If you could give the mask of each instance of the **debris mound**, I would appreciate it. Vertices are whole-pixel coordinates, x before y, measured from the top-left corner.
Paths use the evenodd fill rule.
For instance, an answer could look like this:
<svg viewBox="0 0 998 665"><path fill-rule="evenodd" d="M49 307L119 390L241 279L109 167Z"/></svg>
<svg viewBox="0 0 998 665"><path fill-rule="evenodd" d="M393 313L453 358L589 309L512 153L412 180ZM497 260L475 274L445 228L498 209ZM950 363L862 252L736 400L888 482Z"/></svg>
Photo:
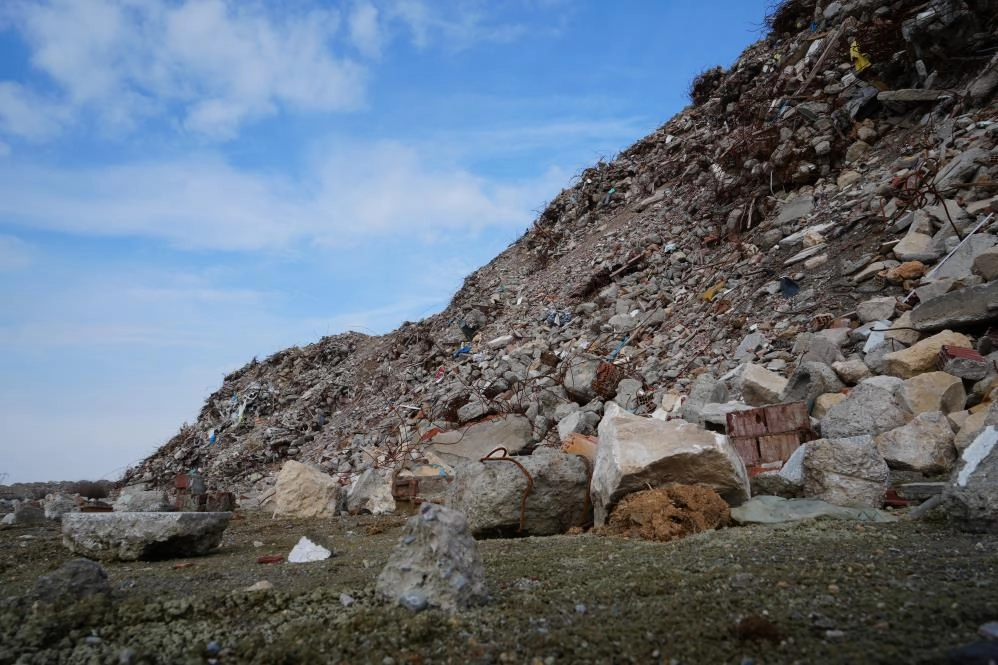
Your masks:
<svg viewBox="0 0 998 665"><path fill-rule="evenodd" d="M667 541L718 528L727 525L731 519L729 505L711 488L705 485L688 485L674 484L666 487L637 492L624 497L612 512L604 532L610 535L619 535L657 541Z"/></svg>

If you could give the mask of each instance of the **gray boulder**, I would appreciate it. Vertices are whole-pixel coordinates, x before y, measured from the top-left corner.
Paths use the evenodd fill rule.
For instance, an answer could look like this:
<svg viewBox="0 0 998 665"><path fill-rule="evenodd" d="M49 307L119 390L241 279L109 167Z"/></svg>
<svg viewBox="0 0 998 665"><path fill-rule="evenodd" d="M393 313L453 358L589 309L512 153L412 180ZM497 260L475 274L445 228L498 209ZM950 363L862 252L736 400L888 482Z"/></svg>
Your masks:
<svg viewBox="0 0 998 665"><path fill-rule="evenodd" d="M364 512L376 515L393 514L396 508L395 500L392 493L392 474L391 470L369 468L362 472L350 487L346 500L347 511L353 514Z"/></svg>
<svg viewBox="0 0 998 665"><path fill-rule="evenodd" d="M725 403L728 399L728 391L724 383L719 381L709 374L698 375L691 386L689 394L680 411L682 418L690 422L697 422L700 417L700 412L707 403Z"/></svg>
<svg viewBox="0 0 998 665"><path fill-rule="evenodd" d="M804 491L806 497L818 499L840 506L881 507L889 478L888 466L877 450L871 436L858 436L849 438L821 439L808 443L803 461Z"/></svg>
<svg viewBox="0 0 998 665"><path fill-rule="evenodd" d="M847 398L831 406L825 416L820 420L821 434L827 438L837 438L878 434L899 427L907 422L909 416L899 404L896 394L867 380L861 382L850 391Z"/></svg>
<svg viewBox="0 0 998 665"><path fill-rule="evenodd" d="M63 544L72 552L92 559L129 561L140 560L155 560L202 555L218 546L232 514L228 512L210 513L175 512L169 513L126 512L106 513L70 513L63 516L62 524Z"/></svg>
<svg viewBox="0 0 998 665"><path fill-rule="evenodd" d="M920 331L936 331L951 327L959 327L990 322L998 319L998 280L949 292L921 303L911 311L911 325Z"/></svg>
<svg viewBox="0 0 998 665"><path fill-rule="evenodd" d="M455 480L451 484L446 497L447 506L465 515L472 534L477 537L516 534L541 536L563 533L573 526L579 526L588 522L591 510L587 496L589 479L588 466L583 458L543 446L530 455L514 458L530 475L530 481L517 465L510 461L469 462L457 468ZM521 531L521 508L523 517L523 527Z"/></svg>
<svg viewBox="0 0 998 665"><path fill-rule="evenodd" d="M973 443L963 451L957 472L943 493L943 502L952 520L958 527L965 531L985 533L998 533L998 427L989 424L976 438Z"/></svg>
<svg viewBox="0 0 998 665"><path fill-rule="evenodd" d="M780 397L780 402L804 402L810 411L817 396L826 393L835 393L841 391L845 386L830 366L820 362L805 362L800 364L789 378L786 387Z"/></svg>
<svg viewBox="0 0 998 665"><path fill-rule="evenodd" d="M114 512L165 512L175 510L166 492L159 490L147 490L144 485L131 485L122 489L118 497L113 504Z"/></svg>
<svg viewBox="0 0 998 665"><path fill-rule="evenodd" d="M533 429L529 419L521 415L509 415L505 417L475 424L463 429L440 433L432 439L428 449L448 464L455 465L468 460L478 460L491 452L498 447L504 447L510 455L519 452L531 442Z"/></svg>
<svg viewBox="0 0 998 665"><path fill-rule="evenodd" d="M754 497L740 506L731 509L731 520L739 524L770 524L803 521L821 518L876 522L888 522L897 519L888 513L874 508L861 508L840 506L816 499L789 498L767 495L762 495Z"/></svg>
<svg viewBox="0 0 998 665"><path fill-rule="evenodd" d="M92 596L110 598L111 590L106 572L98 563L84 558L78 558L67 562L51 573L39 577L28 595L30 599L48 604L63 604L76 602Z"/></svg>
<svg viewBox="0 0 998 665"><path fill-rule="evenodd" d="M46 518L43 509L30 503L23 503L15 507L15 509L4 517L3 524L24 525L35 525L44 523Z"/></svg>
<svg viewBox="0 0 998 665"><path fill-rule="evenodd" d="M435 504L423 503L418 514L407 521L403 534L378 578L376 588L380 595L413 611L419 611L428 607L436 607L449 611L461 610L489 600L484 569L478 547L468 528L467 521L460 512Z"/></svg>
<svg viewBox="0 0 998 665"><path fill-rule="evenodd" d="M586 404L598 396L593 385L597 378L598 369L602 360L595 357L581 355L571 359L565 371L563 385L570 397L579 404Z"/></svg>
<svg viewBox="0 0 998 665"><path fill-rule="evenodd" d="M77 501L71 496L63 493L49 493L43 501L43 508L46 519L59 519L66 513L78 511Z"/></svg>

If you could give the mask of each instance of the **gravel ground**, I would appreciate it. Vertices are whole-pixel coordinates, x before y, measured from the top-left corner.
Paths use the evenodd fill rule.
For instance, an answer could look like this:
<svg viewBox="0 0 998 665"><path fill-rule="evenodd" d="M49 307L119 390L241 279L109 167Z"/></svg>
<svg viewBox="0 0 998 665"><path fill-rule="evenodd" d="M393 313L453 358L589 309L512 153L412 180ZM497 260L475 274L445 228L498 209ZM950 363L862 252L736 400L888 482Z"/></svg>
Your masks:
<svg viewBox="0 0 998 665"><path fill-rule="evenodd" d="M71 559L56 525L0 529L0 663L361 663L423 665L434 663L927 663L948 662L949 650L978 640L979 626L998 619L998 536L956 533L943 523L902 521L878 525L826 521L787 526L726 528L667 543L591 535L480 541L492 599L489 604L454 616L432 610L415 614L377 599L374 583L400 533L404 518L351 517L333 520L296 520L249 512L236 515L217 553L195 559L105 564L113 592L109 603L93 600L52 608L31 602L29 594L37 578ZM262 555L286 554L303 534L325 542L337 553L330 560L310 564L257 564ZM263 579L273 584L273 590L244 591Z"/></svg>

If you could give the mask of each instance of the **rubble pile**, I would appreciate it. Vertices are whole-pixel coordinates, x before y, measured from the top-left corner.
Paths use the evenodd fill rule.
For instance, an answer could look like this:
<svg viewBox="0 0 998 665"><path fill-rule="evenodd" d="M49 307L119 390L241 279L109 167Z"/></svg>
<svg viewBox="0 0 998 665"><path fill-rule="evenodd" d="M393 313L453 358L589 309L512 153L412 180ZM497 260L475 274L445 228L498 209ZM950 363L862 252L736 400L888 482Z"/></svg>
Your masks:
<svg viewBox="0 0 998 665"><path fill-rule="evenodd" d="M365 470L423 499L444 498L449 480L463 464L484 464L498 446L511 460L551 446L584 457L591 478L633 478L581 498L584 506L596 499L600 523L620 496L663 482L706 483L735 506L746 498L738 479L751 476L752 492L814 497L842 505L879 508L888 489L911 477L946 481L962 467L961 451L974 447L976 472L994 467L992 447L974 443L998 423L995 404L998 297L998 17L993 1L977 0L850 0L827 2L786 0L767 18L771 30L728 69L708 69L691 84L692 105L612 160L598 162L557 195L520 240L468 277L445 311L380 337L350 332L285 350L233 372L207 401L196 422L127 474L122 483L168 488L177 474L198 467L216 488L237 492L241 504L267 503L284 462L308 463L349 487ZM676 435L676 447L705 436L724 452L726 478L673 478L652 463L652 470L610 468L628 456L602 449L611 411L617 444L654 427L623 422L638 417L688 421L696 436ZM994 494L960 499L969 525L995 529ZM993 486L968 477L951 496ZM766 409L785 404L804 405L796 417ZM759 432L730 430L755 421Z"/></svg>

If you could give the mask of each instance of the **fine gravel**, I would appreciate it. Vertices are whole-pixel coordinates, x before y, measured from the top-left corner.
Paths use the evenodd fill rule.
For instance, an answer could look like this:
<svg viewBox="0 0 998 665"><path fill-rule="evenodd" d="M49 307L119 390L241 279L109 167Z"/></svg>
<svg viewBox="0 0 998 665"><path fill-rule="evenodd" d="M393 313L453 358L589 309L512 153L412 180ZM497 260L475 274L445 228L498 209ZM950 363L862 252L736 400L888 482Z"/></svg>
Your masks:
<svg viewBox="0 0 998 665"><path fill-rule="evenodd" d="M36 579L74 558L62 544L58 525L0 527L0 664L279 663L371 663L386 665L446 663L758 663L936 663L977 661L953 658L953 649L981 640L979 627L998 618L998 535L956 533L945 522L900 520L886 525L822 520L792 525L731 527L664 543L591 534L479 541L492 600L486 605L453 615L432 609L415 614L376 597L375 582L401 532L405 517L352 516L326 520L275 519L263 512L240 512L231 523L218 550L208 556L179 560L104 564L111 588L111 597L93 596L74 603L47 604L31 596ZM287 554L303 534L333 549L333 558L310 564L257 563L261 556ZM253 592L245 589L266 579L274 588Z"/></svg>

